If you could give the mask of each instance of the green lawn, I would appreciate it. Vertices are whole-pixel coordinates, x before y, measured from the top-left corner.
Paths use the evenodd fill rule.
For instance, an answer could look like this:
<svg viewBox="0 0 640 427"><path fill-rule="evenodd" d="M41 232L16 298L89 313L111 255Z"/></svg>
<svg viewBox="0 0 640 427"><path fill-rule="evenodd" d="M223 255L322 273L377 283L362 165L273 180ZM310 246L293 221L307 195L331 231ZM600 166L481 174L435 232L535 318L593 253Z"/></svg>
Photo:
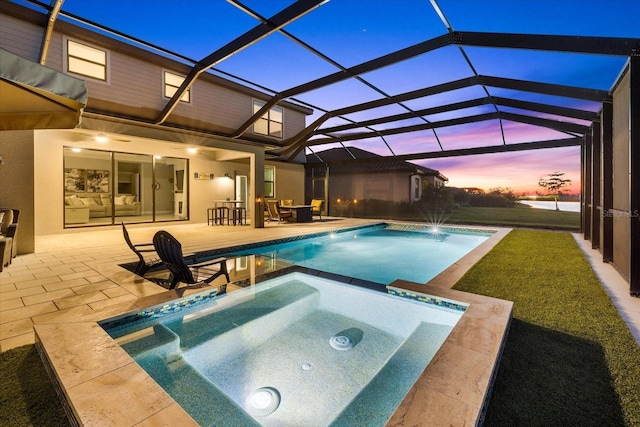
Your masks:
<svg viewBox="0 0 640 427"><path fill-rule="evenodd" d="M29 426L40 427L56 427L70 426L54 389L49 379L34 345L28 345L0 353L0 371L1 375L0 388L0 426L6 426L25 427Z"/></svg>
<svg viewBox="0 0 640 427"><path fill-rule="evenodd" d="M560 230L577 231L580 226L580 214L576 212L568 212L540 209L536 209L525 206L518 206L513 208L469 207L464 207L460 208L446 218L446 222L455 223L506 226L510 226L553 229Z"/></svg>
<svg viewBox="0 0 640 427"><path fill-rule="evenodd" d="M455 285L456 289L514 301L513 321L504 351L486 418L486 426L534 425L545 426L567 425L576 426L640 426L640 349L594 274L570 233L533 230L513 230Z"/></svg>
<svg viewBox="0 0 640 427"><path fill-rule="evenodd" d="M571 212L537 209L524 205L519 205L513 208L493 207L460 207L452 213L445 213L417 212L409 210L378 209L376 205L369 209L352 213L346 216L365 218L372 218L427 222L430 223L463 224L535 228L574 231L578 231L580 226L580 214L576 212Z"/></svg>

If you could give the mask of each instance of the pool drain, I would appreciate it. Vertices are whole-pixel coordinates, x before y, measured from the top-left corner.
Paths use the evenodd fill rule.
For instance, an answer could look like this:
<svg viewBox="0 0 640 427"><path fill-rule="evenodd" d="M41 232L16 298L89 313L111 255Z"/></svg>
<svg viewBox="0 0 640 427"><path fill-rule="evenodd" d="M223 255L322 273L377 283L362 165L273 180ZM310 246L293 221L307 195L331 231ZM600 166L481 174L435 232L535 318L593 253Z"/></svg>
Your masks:
<svg viewBox="0 0 640 427"><path fill-rule="evenodd" d="M331 347L337 350L344 351L351 349L354 345L353 341L350 337L346 335L342 335L338 334L330 338L329 342Z"/></svg>
<svg viewBox="0 0 640 427"><path fill-rule="evenodd" d="M273 413L278 407L280 403L280 394L276 389L269 387L264 387L256 390L247 397L245 401L245 408L250 415L257 416L267 416Z"/></svg>

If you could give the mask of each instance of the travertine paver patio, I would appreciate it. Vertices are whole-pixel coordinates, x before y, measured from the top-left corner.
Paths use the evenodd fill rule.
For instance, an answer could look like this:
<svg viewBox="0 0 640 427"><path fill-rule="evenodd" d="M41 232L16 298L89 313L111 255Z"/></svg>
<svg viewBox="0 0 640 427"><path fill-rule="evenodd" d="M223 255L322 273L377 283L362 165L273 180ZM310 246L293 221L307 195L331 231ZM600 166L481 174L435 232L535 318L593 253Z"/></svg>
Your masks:
<svg viewBox="0 0 640 427"><path fill-rule="evenodd" d="M137 261L136 257L124 241L120 226L85 230L62 235L41 236L36 239L36 253L18 256L0 275L0 351L34 342L33 324L70 321L121 303L164 292L164 288L147 281L142 280L122 269L118 264ZM127 227L134 243L151 242L154 233L161 228L175 235L181 242L185 253L193 252L340 228L377 222L368 220L327 218L306 224L269 223L262 229L253 229L248 226L208 226L204 224L181 224L131 225Z"/></svg>

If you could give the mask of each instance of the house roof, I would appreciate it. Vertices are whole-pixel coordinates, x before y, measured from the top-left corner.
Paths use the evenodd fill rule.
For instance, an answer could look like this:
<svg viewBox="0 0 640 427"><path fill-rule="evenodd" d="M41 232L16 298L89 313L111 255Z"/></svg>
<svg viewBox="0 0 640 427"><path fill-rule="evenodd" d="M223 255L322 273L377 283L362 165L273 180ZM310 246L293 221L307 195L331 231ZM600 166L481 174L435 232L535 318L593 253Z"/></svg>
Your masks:
<svg viewBox="0 0 640 427"><path fill-rule="evenodd" d="M312 154L306 155L307 165L313 167L314 163L323 165L330 164L331 173L354 173L377 172L405 172L413 174L415 173L428 176L435 176L444 181L449 180L437 170L403 161L389 161L381 162L379 161L383 156L354 147L346 148L335 148ZM355 159L361 160L354 163Z"/></svg>

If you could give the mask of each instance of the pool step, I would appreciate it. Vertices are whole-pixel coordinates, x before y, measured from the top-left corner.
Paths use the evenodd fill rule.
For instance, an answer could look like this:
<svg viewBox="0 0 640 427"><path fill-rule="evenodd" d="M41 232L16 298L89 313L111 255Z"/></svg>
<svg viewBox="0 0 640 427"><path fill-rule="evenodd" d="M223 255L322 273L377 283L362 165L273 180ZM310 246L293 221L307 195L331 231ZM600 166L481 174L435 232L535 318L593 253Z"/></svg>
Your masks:
<svg viewBox="0 0 640 427"><path fill-rule="evenodd" d="M212 419L218 420L222 425L229 426L247 427L260 425L220 389L204 377L185 360L179 347L179 338L174 332L162 325L156 325L153 329L154 334L123 345L141 367L183 408L200 424L204 425Z"/></svg>
<svg viewBox="0 0 640 427"><path fill-rule="evenodd" d="M250 294L243 300L232 306L225 306L222 310L211 313L201 317L184 322L181 318L166 325L180 336L182 348L187 349L237 328L303 299L310 296L318 296L318 290L301 282L285 287L276 287L259 292L259 297Z"/></svg>
<svg viewBox="0 0 640 427"><path fill-rule="evenodd" d="M415 330L393 354L385 365L378 373L360 392L332 423L330 427L361 425L385 425L388 419L399 405L411 387L419 377L451 331L451 327L432 323L421 323ZM372 407L379 408L372 412Z"/></svg>
<svg viewBox="0 0 640 427"><path fill-rule="evenodd" d="M276 288L261 292L260 298L247 301L206 317L206 327L212 329L208 333L204 333L205 325L198 320L185 324L179 333L182 340L182 347L187 360L199 369L205 370L222 362L231 356L242 353L265 342L317 308L319 303L319 290L300 282L281 289Z"/></svg>
<svg viewBox="0 0 640 427"><path fill-rule="evenodd" d="M180 340L177 334L172 331L161 324L157 324L150 328L140 331L136 335L141 336L134 340L129 340L126 342L119 342L122 348L130 355L135 358L153 352L157 354L161 357L167 357L173 354L180 353Z"/></svg>

